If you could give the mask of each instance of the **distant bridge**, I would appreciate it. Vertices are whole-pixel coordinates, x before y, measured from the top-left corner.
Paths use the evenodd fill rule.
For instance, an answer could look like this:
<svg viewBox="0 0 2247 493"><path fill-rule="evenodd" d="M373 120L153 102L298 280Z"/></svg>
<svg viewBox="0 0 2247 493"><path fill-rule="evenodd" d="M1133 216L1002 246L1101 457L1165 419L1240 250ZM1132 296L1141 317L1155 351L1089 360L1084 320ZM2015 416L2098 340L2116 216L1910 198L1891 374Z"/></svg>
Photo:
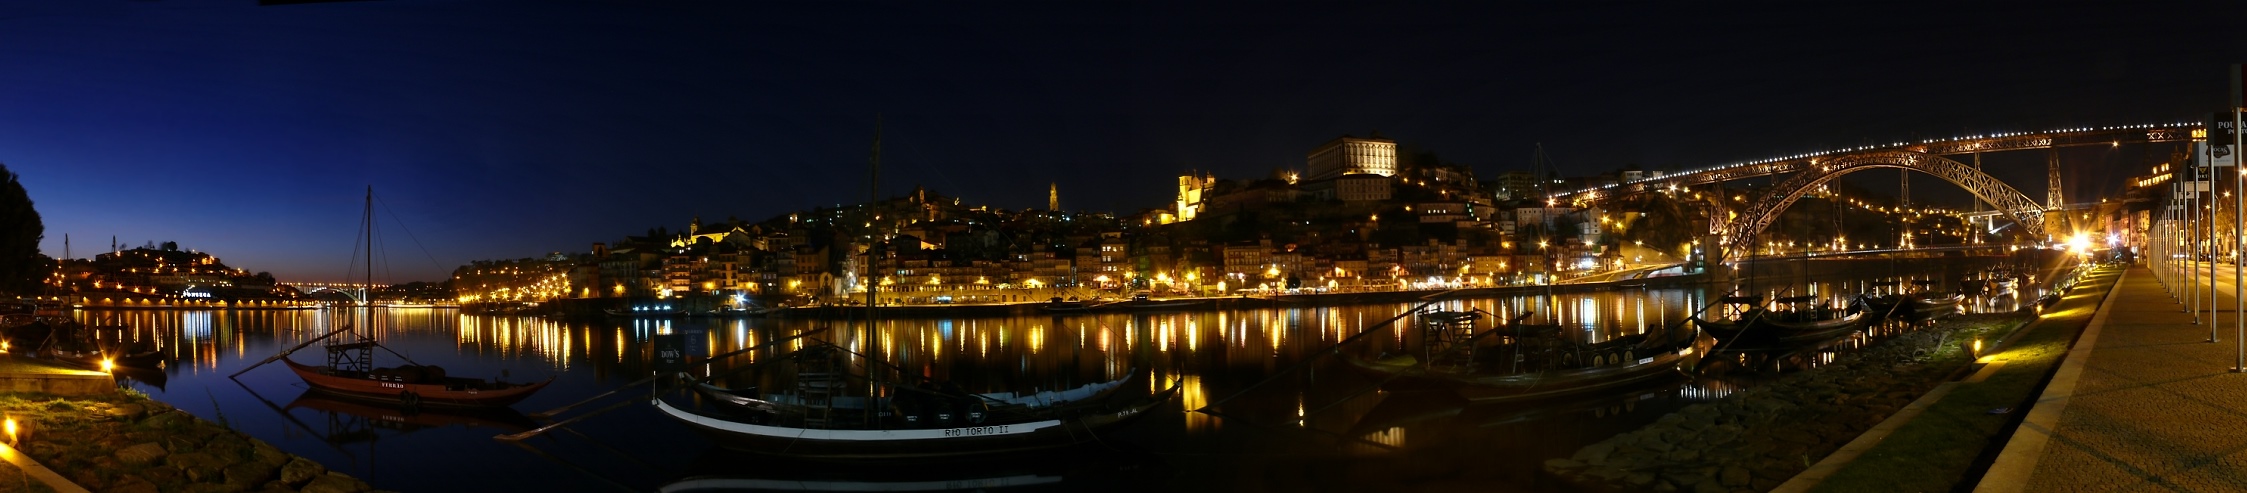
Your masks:
<svg viewBox="0 0 2247 493"><path fill-rule="evenodd" d="M1873 168L1897 168L1929 174L1962 187L2023 227L2031 237L2051 238L2044 212L2064 207L2057 152L2048 155L2047 203L2041 205L2014 188L1982 172L1978 163L1969 165L1943 157L1994 152L2145 143L2190 142L2205 135L2201 124L2178 124L2075 128L2043 132L2008 133L1860 147L1731 164L1560 194L1555 197L1580 204L1720 182L1795 173L1794 177L1775 183L1772 190L1728 222L1712 224L1709 233L1722 235L1721 261L1732 261L1753 253L1755 236L1804 194L1842 175ZM1710 215L1713 222L1724 216L1721 212Z"/></svg>
<svg viewBox="0 0 2247 493"><path fill-rule="evenodd" d="M1666 190L1675 187L1683 187L1798 172L1826 159L1862 152L1904 151L1941 156L1953 156L1980 153L2122 144L2186 142L2201 138L2203 127L2199 123L2181 124L2091 127L2040 132L2005 133L1948 139L1929 139L1920 142L1858 147L1736 163L1670 174L1659 177L1556 194L1558 198L1570 200L1599 200Z"/></svg>
<svg viewBox="0 0 2247 493"><path fill-rule="evenodd" d="M387 285L381 285L358 283L326 283L322 282L300 283L292 283L284 282L279 284L294 286L305 294L318 294L322 292L332 292L342 294L353 300L363 302L367 299L366 294L369 290L387 287Z"/></svg>

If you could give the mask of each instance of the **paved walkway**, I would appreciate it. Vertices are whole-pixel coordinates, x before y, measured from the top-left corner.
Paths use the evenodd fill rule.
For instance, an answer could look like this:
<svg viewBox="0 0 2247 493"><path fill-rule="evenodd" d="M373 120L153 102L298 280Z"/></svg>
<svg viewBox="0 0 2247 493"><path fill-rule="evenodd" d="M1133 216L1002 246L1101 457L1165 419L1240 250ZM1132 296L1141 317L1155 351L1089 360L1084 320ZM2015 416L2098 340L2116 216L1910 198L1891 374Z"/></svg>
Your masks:
<svg viewBox="0 0 2247 493"><path fill-rule="evenodd" d="M2225 272L2217 305L2224 308L2220 343L2210 344L2208 325L2197 325L2145 267L2130 268L2070 352L2029 414L1975 491L1981 492L2247 491L2247 374L2231 373L2238 350L2232 321L2229 272Z"/></svg>

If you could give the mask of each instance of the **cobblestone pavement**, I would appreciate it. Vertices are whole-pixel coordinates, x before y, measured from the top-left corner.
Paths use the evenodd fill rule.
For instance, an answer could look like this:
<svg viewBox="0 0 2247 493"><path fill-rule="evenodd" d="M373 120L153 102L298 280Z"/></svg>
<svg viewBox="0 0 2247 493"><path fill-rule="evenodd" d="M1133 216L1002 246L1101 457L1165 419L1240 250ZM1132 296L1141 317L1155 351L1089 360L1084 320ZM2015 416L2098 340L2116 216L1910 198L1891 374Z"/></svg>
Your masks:
<svg viewBox="0 0 2247 493"><path fill-rule="evenodd" d="M2238 349L2231 312L2230 282L2221 283L2217 306L2226 308L2219 326L2220 343L2208 344L2209 325L2196 325L2146 267L2134 267L2124 276L2103 325L2088 348L2088 355L2026 483L2018 486L2024 491L2116 492L2131 491L2247 491L2247 374L2232 373ZM2017 433L2037 433L2033 420Z"/></svg>

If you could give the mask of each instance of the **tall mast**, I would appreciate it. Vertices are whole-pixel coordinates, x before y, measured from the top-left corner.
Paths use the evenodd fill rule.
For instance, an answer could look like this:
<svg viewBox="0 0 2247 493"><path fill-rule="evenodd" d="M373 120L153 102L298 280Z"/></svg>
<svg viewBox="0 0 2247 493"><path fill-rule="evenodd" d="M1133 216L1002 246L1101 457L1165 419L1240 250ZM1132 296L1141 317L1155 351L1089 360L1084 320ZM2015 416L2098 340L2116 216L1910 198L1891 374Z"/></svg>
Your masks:
<svg viewBox="0 0 2247 493"><path fill-rule="evenodd" d="M871 244L868 254L867 279L868 332L870 337L874 322L875 308L878 298L879 280L876 276L878 269L880 251L883 242L877 227L871 226L874 221L868 221ZM869 216L877 209L879 198L879 174L881 151L881 121L877 116L877 131L873 142L870 159L870 176L869 201L867 205Z"/></svg>
<svg viewBox="0 0 2247 493"><path fill-rule="evenodd" d="M372 338L372 318L371 288L372 280L372 239L373 229L371 184L366 191L363 219L366 228L365 235L366 248L365 255L365 282L362 287L362 303L364 307L365 317L362 326L362 338Z"/></svg>
<svg viewBox="0 0 2247 493"><path fill-rule="evenodd" d="M1545 201L1539 215L1541 220L1540 229L1552 223L1552 211L1555 205L1549 190L1550 178L1546 177L1547 163L1548 158L1542 149L1541 143L1537 143L1533 157L1533 173L1539 185L1540 193ZM1557 272L1557 262L1548 249L1541 245L1539 254L1544 258L1542 267L1545 271L1547 320L1557 323L1557 301L1552 288ZM1543 234L1544 240L1558 246L1561 242L1548 231Z"/></svg>
<svg viewBox="0 0 2247 493"><path fill-rule="evenodd" d="M880 257L886 242L874 221L869 221L872 242L868 253L867 280L867 311L865 335L868 349L866 353L869 385L868 400L868 409L878 409L881 380L877 359L883 354L879 346L878 323L876 312L878 301ZM868 211L870 215L876 213L880 199L879 178L881 151L881 119L877 115L877 129L870 154L870 174ZM866 419L873 423L879 423L879 412L869 412Z"/></svg>

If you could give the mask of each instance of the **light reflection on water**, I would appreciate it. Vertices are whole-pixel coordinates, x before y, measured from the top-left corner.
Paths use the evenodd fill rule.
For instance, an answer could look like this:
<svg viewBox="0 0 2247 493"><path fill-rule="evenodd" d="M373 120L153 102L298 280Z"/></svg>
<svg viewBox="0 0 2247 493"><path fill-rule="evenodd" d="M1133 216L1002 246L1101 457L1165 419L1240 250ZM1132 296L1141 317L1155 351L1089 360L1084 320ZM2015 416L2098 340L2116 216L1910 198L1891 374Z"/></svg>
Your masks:
<svg viewBox="0 0 2247 493"><path fill-rule="evenodd" d="M1149 392L1175 382L1181 387L1179 412L1216 405L1215 413L1158 413L1117 438L1174 460L1180 489L1217 489L1246 476L1294 467L1268 464L1277 457L1361 454L1462 446L1488 453L1518 470L1651 420L1670 409L1739 391L1731 382L1708 380L1525 408L1405 403L1326 358L1329 346L1394 318L1413 303L1341 306L1279 306L1203 312L1118 313L927 319L883 318L870 338L859 321L789 319L667 319L560 321L532 317L467 315L445 308L376 309L370 331L392 348L422 363L443 365L451 375L528 380L556 376L555 384L515 408L524 412L550 410L651 376L664 349L703 359L824 328L828 331L727 360L695 373L715 376L824 339L859 352L872 351L913 377L953 381L974 392L1066 388L1142 372ZM341 323L359 324L363 310L187 311L123 310L81 312L80 319L128 327L178 357L165 387L141 386L152 395L209 420L225 419L252 435L389 489L410 491L476 489L581 489L588 474L644 491L678 478L661 464L685 462L709 447L706 441L636 405L571 426L573 433L530 443L567 465L490 440L493 434L518 430L443 428L396 433L367 444L338 444L285 421L329 422L321 411L272 407L302 392L302 384L277 364L242 374L240 386L224 377ZM1718 287L1624 290L1442 301L1439 309L1488 311L1490 324L1528 315L1527 323L1557 323L1587 343L1675 327L1722 293ZM1903 279L1883 263L1877 275L1821 276L1815 287L1780 286L1778 277L1747 283L1757 293L1860 293L1869 280ZM1417 347L1420 336L1407 316L1345 350L1369 355ZM2036 299L2032 292L1973 299L1967 310L2000 312ZM726 385L775 385L749 373L725 378ZM1371 429L1357 429L1390 414L1405 416ZM315 363L317 348L296 354L299 362ZM501 479L474 471L520 471ZM1861 335L1843 344L1846 349L1871 342ZM1956 279L1949 270L1916 275Z"/></svg>

